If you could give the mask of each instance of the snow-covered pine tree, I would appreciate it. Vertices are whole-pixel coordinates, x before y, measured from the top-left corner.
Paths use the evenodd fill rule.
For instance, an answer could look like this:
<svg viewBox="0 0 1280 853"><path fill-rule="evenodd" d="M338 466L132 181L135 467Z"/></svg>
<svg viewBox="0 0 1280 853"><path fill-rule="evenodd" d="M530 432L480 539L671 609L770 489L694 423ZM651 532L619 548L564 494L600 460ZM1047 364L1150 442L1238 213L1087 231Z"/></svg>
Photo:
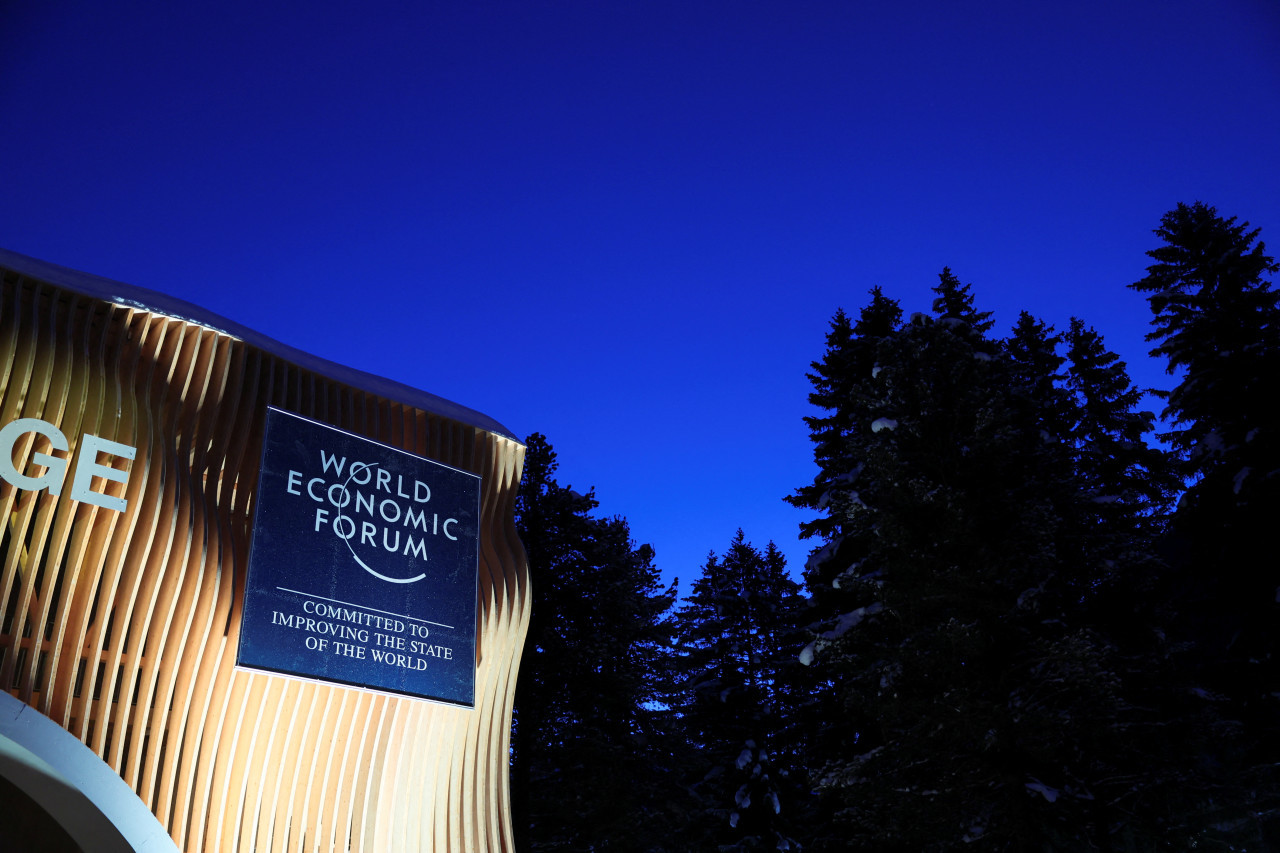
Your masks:
<svg viewBox="0 0 1280 853"><path fill-rule="evenodd" d="M739 529L723 556L712 552L675 618L682 676L673 702L695 756L691 786L699 801L695 816L681 834L689 849L750 850L798 850L796 835L806 804L805 778L795 765L798 750L792 725L805 688L793 681L797 671L794 614L802 604L799 586L788 576L783 555L771 541L762 552L747 542Z"/></svg>
<svg viewBox="0 0 1280 853"><path fill-rule="evenodd" d="M826 402L844 416L844 448L826 453L842 467L822 472L815 482L840 485L818 494L802 491L793 502L827 513L828 523L810 527L826 541L812 554L805 577L819 619L801 659L825 674L829 724L818 743L825 763L817 781L834 828L813 845L819 849L942 850L977 841L991 849L1085 849L1128 836L1153 842L1178 831L1162 786L1153 799L1130 789L1150 782L1150 758L1125 744L1136 711L1123 697L1116 650L1081 609L1078 578L1089 575L1095 520L1078 512L1088 493L1073 466L1074 400L1061 383L1058 340L1046 326L1024 317L1013 342L996 342L983 335L988 316L973 307L971 293L947 271L941 285L954 303L879 336L845 386L848 398ZM873 344L854 335L841 344L853 351Z"/></svg>
<svg viewBox="0 0 1280 853"><path fill-rule="evenodd" d="M833 500L843 500L856 476L857 461L851 454L849 436L854 426L853 416L859 401L867 396L863 386L873 379L877 363L876 350L879 342L894 331L901 322L902 311L897 302L885 296L879 286L870 290L870 302L861 311L857 323L853 324L842 310L838 310L831 323L822 360L813 362L808 377L813 387L808 402L824 411L822 415L805 417L819 470L813 482L785 499L794 506L822 511ZM801 527L801 538L817 536L830 540L837 537L833 526L839 524L839 514L823 513Z"/></svg>

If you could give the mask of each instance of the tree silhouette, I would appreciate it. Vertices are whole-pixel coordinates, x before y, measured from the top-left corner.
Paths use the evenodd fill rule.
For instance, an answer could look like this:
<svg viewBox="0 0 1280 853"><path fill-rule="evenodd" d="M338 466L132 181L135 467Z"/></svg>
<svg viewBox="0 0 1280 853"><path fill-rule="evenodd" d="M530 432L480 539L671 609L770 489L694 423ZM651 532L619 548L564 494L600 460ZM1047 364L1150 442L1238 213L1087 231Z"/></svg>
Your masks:
<svg viewBox="0 0 1280 853"><path fill-rule="evenodd" d="M670 637L662 618L674 599L674 589L661 589L650 546L633 544L624 518L596 518L591 513L598 505L592 493L581 494L555 481L556 455L544 436L535 433L528 438L525 472L516 507L516 524L529 559L533 597L529 631L519 673L513 731L513 814L520 849L626 851L659 850L668 828L667 802L676 783L662 751L663 738L651 705L657 696Z"/></svg>

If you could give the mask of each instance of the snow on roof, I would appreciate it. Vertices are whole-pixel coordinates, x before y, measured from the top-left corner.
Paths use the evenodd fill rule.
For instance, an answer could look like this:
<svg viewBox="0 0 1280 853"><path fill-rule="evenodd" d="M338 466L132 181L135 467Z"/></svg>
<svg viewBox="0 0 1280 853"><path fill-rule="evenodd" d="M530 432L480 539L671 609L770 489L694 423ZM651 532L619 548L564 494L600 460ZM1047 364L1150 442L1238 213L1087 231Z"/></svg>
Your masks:
<svg viewBox="0 0 1280 853"><path fill-rule="evenodd" d="M468 424L502 436L518 440L506 427L484 414L425 391L318 357L287 345L191 303L165 294L64 267L0 248L0 267L83 295L196 324L236 338L305 369L367 392L428 412Z"/></svg>

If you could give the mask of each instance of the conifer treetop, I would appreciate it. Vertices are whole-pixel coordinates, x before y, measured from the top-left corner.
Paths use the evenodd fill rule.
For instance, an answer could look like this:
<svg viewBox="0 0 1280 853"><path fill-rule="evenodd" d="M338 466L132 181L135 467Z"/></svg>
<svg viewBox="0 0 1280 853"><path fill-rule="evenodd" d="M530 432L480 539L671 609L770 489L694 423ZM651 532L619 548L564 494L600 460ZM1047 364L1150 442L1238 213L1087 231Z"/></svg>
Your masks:
<svg viewBox="0 0 1280 853"><path fill-rule="evenodd" d="M963 321L980 335L984 335L993 327L992 312L975 310L971 284L962 284L949 267L944 267L939 276L939 284L932 289L937 295L932 304L932 311L941 318Z"/></svg>

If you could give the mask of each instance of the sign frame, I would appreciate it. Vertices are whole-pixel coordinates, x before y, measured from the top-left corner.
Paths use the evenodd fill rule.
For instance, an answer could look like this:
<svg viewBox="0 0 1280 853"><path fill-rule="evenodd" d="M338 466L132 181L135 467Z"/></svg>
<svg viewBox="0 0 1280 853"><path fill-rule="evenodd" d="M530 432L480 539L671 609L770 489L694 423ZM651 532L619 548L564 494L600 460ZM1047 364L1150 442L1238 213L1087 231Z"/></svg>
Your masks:
<svg viewBox="0 0 1280 853"><path fill-rule="evenodd" d="M481 476L271 405L265 421L235 668L469 708L475 707L482 485Z"/></svg>

